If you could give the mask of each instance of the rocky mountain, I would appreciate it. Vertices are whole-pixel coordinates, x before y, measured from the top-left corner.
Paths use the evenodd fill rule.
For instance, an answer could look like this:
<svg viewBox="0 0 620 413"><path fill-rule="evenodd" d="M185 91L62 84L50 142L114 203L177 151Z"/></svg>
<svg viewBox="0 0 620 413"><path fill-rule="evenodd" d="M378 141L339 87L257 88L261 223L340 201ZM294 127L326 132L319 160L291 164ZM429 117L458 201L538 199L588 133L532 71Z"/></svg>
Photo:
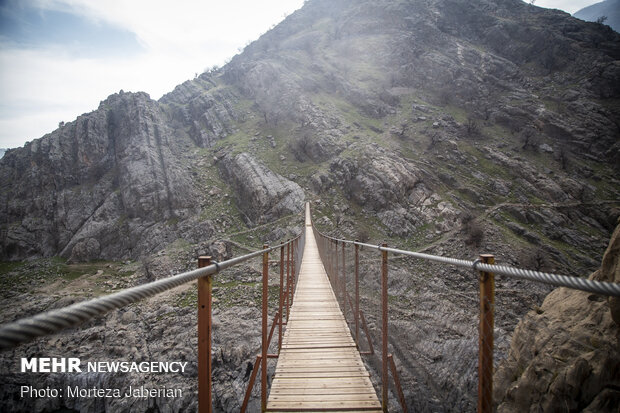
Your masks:
<svg viewBox="0 0 620 413"><path fill-rule="evenodd" d="M620 32L620 1L616 0L607 0L591 5L580 10L573 14L574 17L591 22L598 22L609 26L617 32Z"/></svg>
<svg viewBox="0 0 620 413"><path fill-rule="evenodd" d="M0 160L4 155L4 154L6 151L6 149L4 148L0 148Z"/></svg>
<svg viewBox="0 0 620 413"><path fill-rule="evenodd" d="M2 297L29 310L47 308L54 299L34 296L27 269L44 267L52 275L59 264L50 257L73 269L90 260L104 260L103 275L117 265L134 269L129 285L193 267L193 257L207 250L222 258L289 237L299 229L302 201L312 199L316 225L332 234L469 259L481 252L494 252L497 262L581 276L596 270L620 213L620 34L601 25L582 22L563 12L538 8L518 0L311 0L223 66L182 84L156 102L143 93L119 93L106 98L98 109L21 148L8 151L0 161L0 259L29 261L24 268L7 263L3 278L23 286L15 292L6 287ZM407 401L417 410L470 411L475 405L476 282L470 273L399 258L391 264L390 293L395 325L391 346L402 372ZM498 280L497 356L505 359L517 320L544 297L549 288L509 279ZM217 405L227 412L238 408L247 374L223 363ZM155 322L174 323L173 318L145 312L133 320L153 349L169 340ZM376 305L378 263L370 255L362 283L366 305ZM75 300L102 290L96 277L65 277ZM232 320L237 312L257 317L250 304L242 299L222 303L223 319ZM258 283L239 274L222 284L223 297ZM253 362L253 348L245 343L225 348L246 367ZM21 351L38 351L61 343L41 340ZM194 296L166 301L173 313ZM92 327L98 338L107 321L118 327L115 315ZM377 334L377 313L368 311L370 334ZM182 408L159 399L159 410ZM53 286L54 277L42 277L40 283ZM14 313L5 307L2 319L10 320ZM93 351L110 357L104 345ZM230 337L223 332L217 343L226 343ZM178 351L191 354L191 342Z"/></svg>
<svg viewBox="0 0 620 413"><path fill-rule="evenodd" d="M0 163L2 219L2 256L6 259L58 255L75 260L135 258L182 238L196 243L193 228L211 218L206 194L215 187L230 194L235 206L230 215L249 226L291 213L293 204L304 197L292 181L305 188L306 198L319 197L379 218L365 223L388 236L423 239L459 227L459 216L472 212L477 215L496 207L490 221L508 230L524 245L551 239L561 246L550 250L556 261L568 247L592 246L583 257L600 253L602 242L614 223L614 214L607 205L588 206L618 198L612 167L619 158L617 116L619 35L579 22L557 11L543 10L514 1L464 3L449 1L363 3L313 1L248 47L227 66L183 84L157 102L142 93L120 93L102 101L100 108L17 150L10 150ZM241 183L254 186L260 207L246 201ZM235 161L240 153L259 166L237 172ZM292 195L281 208L276 205L281 189ZM270 188L272 171L283 189ZM443 208L421 207L426 200ZM561 207L568 204L574 217ZM208 237L215 228L205 228Z"/></svg>

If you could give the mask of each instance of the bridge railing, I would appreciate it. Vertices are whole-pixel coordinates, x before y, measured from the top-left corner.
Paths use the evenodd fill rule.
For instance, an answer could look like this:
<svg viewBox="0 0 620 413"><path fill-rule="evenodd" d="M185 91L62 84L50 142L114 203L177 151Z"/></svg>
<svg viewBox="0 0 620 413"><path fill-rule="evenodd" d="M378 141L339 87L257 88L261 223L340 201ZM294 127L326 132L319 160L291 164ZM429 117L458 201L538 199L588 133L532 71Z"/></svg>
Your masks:
<svg viewBox="0 0 620 413"><path fill-rule="evenodd" d="M293 239L275 246L264 245L261 250L220 262L215 262L208 256L198 257L198 269L123 290L119 292L18 320L0 326L0 351L11 349L40 337L57 333L69 328L78 326L96 317L121 308L195 280L198 285L198 403L200 413L213 411L212 386L212 296L213 276L224 270L258 257L262 257L262 326L261 353L257 357L242 409L246 409L257 372L261 370L261 402L262 410L266 410L267 390L267 360L279 356L267 353L276 326L278 326L278 351L282 340L282 326L286 324L284 313L288 317L305 242L305 225L301 233ZM268 323L269 310L268 306L270 253L279 252L279 287L278 308L269 330Z"/></svg>
<svg viewBox="0 0 620 413"><path fill-rule="evenodd" d="M393 359L388 352L388 253L396 254L458 267L471 269L479 274L480 299L478 351L478 412L491 412L493 408L492 394L493 390L493 370L495 286L495 274L557 286L562 286L607 296L620 296L620 284L596 281L582 278L535 271L495 264L493 255L480 255L476 260L465 260L391 248L386 244L377 245L332 237L322 233L314 227L320 254L345 317L349 306L353 314L352 328L358 347L367 347L360 342L360 326L364 330L368 343L368 351L361 354L374 354L374 350L363 312L360 308L359 277L359 248L379 251L381 258L381 290L380 294L381 332L381 392L383 409L387 412L388 394L388 376L390 369L393 375L398 398L404 411L407 411ZM353 298L347 290L345 246L351 247L348 254L353 254Z"/></svg>

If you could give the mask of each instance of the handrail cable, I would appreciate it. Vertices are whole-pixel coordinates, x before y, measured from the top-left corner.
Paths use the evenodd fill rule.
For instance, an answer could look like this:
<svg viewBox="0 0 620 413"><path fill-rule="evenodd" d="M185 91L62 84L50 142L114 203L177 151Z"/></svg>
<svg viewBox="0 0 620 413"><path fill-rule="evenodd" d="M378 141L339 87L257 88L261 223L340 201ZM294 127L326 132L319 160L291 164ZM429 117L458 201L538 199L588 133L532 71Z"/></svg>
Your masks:
<svg viewBox="0 0 620 413"><path fill-rule="evenodd" d="M116 293L81 302L62 308L45 312L0 326L0 350L10 349L39 337L55 333L67 328L74 327L95 317L120 308L205 276L211 275L250 259L278 249L284 246L300 237L298 235L295 239L269 248L260 250L225 261L152 282L129 288Z"/></svg>
<svg viewBox="0 0 620 413"><path fill-rule="evenodd" d="M557 286L561 286L588 292L609 296L620 297L620 284L586 279L578 277L555 274L523 269L504 265L492 265L483 263L478 260L473 261L453 258L391 248L378 245L337 238L321 234L330 240L342 243L361 246L365 247L413 257L421 259L433 261L450 265L468 268L478 271L484 271L516 278L528 280Z"/></svg>

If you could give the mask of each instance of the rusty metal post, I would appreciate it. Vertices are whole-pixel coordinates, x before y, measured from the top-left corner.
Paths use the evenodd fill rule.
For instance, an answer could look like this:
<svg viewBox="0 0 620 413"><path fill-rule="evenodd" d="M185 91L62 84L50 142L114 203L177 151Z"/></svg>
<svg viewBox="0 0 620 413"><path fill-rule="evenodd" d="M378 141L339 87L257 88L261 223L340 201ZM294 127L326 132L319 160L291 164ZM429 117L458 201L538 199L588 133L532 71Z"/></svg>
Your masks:
<svg viewBox="0 0 620 413"><path fill-rule="evenodd" d="M369 351L368 354L374 355L374 347L372 343L371 335L370 335L364 315L363 311L360 310L360 317L365 334L366 335L369 347Z"/></svg>
<svg viewBox="0 0 620 413"><path fill-rule="evenodd" d="M347 309L346 300L346 272L345 249L345 244L343 241L342 246L342 298L343 312L343 316L346 322L347 319L346 314L347 314L346 307Z"/></svg>
<svg viewBox="0 0 620 413"><path fill-rule="evenodd" d="M391 354L388 357L391 370L394 381L395 386L401 407L404 413L408 413L408 409L406 403L406 402L397 371L395 363Z"/></svg>
<svg viewBox="0 0 620 413"><path fill-rule="evenodd" d="M288 240L286 245L287 249L286 280L286 295L287 318L287 323L288 325L288 321L290 312L290 298L289 300L290 294L289 292L290 288L290 240Z"/></svg>
<svg viewBox="0 0 620 413"><path fill-rule="evenodd" d="M267 404L267 369L268 347L268 269L269 252L264 252L263 256L262 285L262 347L261 374L261 411L265 413ZM263 244L263 249L265 250L269 248L267 244Z"/></svg>
<svg viewBox="0 0 620 413"><path fill-rule="evenodd" d="M355 274L355 328L356 342L359 349L359 245L355 244L355 264L354 262L355 270L354 268ZM354 242L358 242L357 240Z"/></svg>
<svg viewBox="0 0 620 413"><path fill-rule="evenodd" d="M283 315L284 293L284 245L282 245L280 249L280 270L279 293L279 310L280 318L278 328L278 354L281 348L282 342L282 337Z"/></svg>
<svg viewBox="0 0 620 413"><path fill-rule="evenodd" d="M494 274L481 271L479 280L480 288L480 316L479 339L479 361L478 372L479 376L478 391L478 413L488 413L492 412L493 405L492 400L493 380L493 353L494 339L493 335L494 329ZM481 262L493 265L495 260L493 255L484 254L479 256Z"/></svg>
<svg viewBox="0 0 620 413"><path fill-rule="evenodd" d="M269 348L273 335L274 334L276 325L279 323L280 319L280 315L278 311L276 311L268 336L267 343L267 348ZM272 358L273 357L275 358L279 357L279 354L268 354L268 358Z"/></svg>
<svg viewBox="0 0 620 413"><path fill-rule="evenodd" d="M333 284L332 263L332 259L330 250L331 250L332 241L326 238L325 241L326 245L326 249L327 267L328 277Z"/></svg>
<svg viewBox="0 0 620 413"><path fill-rule="evenodd" d="M212 361L211 354L212 332L212 276L208 275L197 279L198 295L198 401L200 413L212 413ZM211 256L200 256L198 259L198 267L201 268L211 265Z"/></svg>
<svg viewBox="0 0 620 413"><path fill-rule="evenodd" d="M334 268L335 281L334 288L337 300L339 293L340 289L339 270L338 249L338 242L336 239L334 242L335 245L334 250L335 267Z"/></svg>
<svg viewBox="0 0 620 413"><path fill-rule="evenodd" d="M381 294L382 316L382 407L383 411L387 413L388 409L388 388L389 384L388 379L388 255L387 251L382 250L382 261L381 282L382 290ZM382 247L387 249L387 244L383 242Z"/></svg>
<svg viewBox="0 0 620 413"><path fill-rule="evenodd" d="M335 266L334 261L334 253L333 255L334 242L333 240L329 240L329 251L330 271L330 275L333 286L335 282L334 277L334 270Z"/></svg>
<svg viewBox="0 0 620 413"><path fill-rule="evenodd" d="M296 262L295 258L296 250L296 240L292 240L291 262L292 260L291 267L291 285L289 302L292 304L293 302L294 295L296 283Z"/></svg>
<svg viewBox="0 0 620 413"><path fill-rule="evenodd" d="M262 359L262 355L257 355L256 359L251 375L245 395L243 403L240 410L240 413L245 413L247 408L248 403L250 398L256 377L257 373L260 368L260 364Z"/></svg>

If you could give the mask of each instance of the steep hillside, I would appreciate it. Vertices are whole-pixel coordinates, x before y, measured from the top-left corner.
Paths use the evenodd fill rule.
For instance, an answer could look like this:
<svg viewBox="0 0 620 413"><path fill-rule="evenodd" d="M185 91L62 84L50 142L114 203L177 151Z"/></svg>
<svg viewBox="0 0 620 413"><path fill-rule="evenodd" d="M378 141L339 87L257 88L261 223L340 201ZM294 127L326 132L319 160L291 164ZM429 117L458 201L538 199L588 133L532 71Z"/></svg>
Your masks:
<svg viewBox="0 0 620 413"><path fill-rule="evenodd" d="M600 25L578 21L566 13L534 7L519 0L312 0L233 58L230 64L187 81L156 102L143 93L118 93L104 100L98 109L21 148L7 152L0 162L0 259L32 261L31 265L49 267L48 257L60 255L62 267L94 259L118 261L141 260L142 265L133 266L135 283L193 266L193 256L208 250L221 258L285 238L297 231L303 200L312 200L317 225L332 234L469 259L481 252L494 252L498 262L582 276L596 268L620 213L620 35ZM396 326L391 344L403 372L407 400L415 409L470 411L475 404L476 283L471 273L400 258L391 264L391 305ZM508 279L498 280L497 357L505 357L515 322L548 292L548 288ZM223 409L235 412L245 375L223 379L228 385L217 397ZM369 255L362 285L367 305L377 303L376 257ZM7 263L8 272L25 287L17 293L6 290L2 296L30 309L29 278ZM241 343L229 359L252 364L252 347ZM235 310L255 316L242 298L225 309L225 319L234 319ZM165 339L145 328L146 341L160 344ZM258 286L239 275L229 285ZM367 314L372 334L376 334L377 312ZM5 307L4 320L14 314ZM41 283L55 282L43 276Z"/></svg>

